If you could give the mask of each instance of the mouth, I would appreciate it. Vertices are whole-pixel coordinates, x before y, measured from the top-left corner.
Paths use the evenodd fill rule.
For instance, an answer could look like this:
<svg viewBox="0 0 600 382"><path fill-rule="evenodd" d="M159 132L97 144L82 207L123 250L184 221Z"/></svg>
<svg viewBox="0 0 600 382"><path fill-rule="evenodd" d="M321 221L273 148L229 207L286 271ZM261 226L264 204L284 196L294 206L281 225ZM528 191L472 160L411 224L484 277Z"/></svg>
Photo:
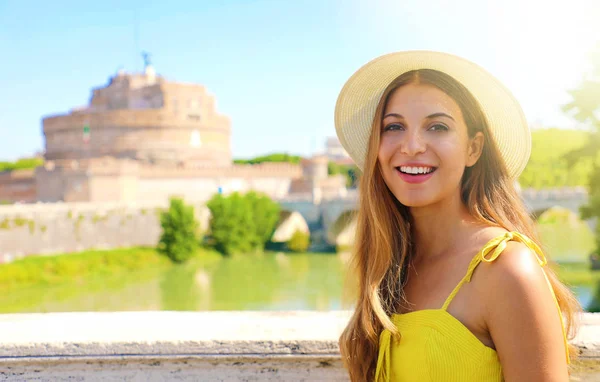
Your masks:
<svg viewBox="0 0 600 382"><path fill-rule="evenodd" d="M431 174L436 171L437 167L423 166L399 166L394 168L400 173L408 176L417 177Z"/></svg>

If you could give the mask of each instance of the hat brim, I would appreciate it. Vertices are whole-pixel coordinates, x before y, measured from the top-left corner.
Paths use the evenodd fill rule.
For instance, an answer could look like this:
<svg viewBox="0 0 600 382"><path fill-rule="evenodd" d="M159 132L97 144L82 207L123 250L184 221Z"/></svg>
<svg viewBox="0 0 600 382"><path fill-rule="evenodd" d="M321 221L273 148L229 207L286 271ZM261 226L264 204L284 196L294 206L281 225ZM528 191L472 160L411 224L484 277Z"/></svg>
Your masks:
<svg viewBox="0 0 600 382"><path fill-rule="evenodd" d="M359 168L363 169L376 108L384 91L391 82L402 74L412 70L425 69L437 70L448 74L468 89L480 105L489 125L490 132L502 156L510 177L516 180L526 166L531 152L531 134L524 114L518 102L508 89L493 76L478 65L459 57L445 53L428 51L405 51L384 55L369 62L354 73L346 83L339 94L335 109L335 126L338 137L342 145Z"/></svg>

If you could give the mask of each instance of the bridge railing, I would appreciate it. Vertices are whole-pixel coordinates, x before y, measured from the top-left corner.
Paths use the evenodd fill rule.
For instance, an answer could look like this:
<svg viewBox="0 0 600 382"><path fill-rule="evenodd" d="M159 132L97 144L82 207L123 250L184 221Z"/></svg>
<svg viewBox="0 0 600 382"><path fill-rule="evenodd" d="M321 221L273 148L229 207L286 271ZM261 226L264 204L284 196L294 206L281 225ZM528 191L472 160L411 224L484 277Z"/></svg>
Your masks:
<svg viewBox="0 0 600 382"><path fill-rule="evenodd" d="M521 192L522 197L526 200L554 200L577 199L581 200L583 199L587 199L588 195L587 190L583 187L564 187L566 188L547 189L543 189L537 190L529 188L527 189L523 189Z"/></svg>

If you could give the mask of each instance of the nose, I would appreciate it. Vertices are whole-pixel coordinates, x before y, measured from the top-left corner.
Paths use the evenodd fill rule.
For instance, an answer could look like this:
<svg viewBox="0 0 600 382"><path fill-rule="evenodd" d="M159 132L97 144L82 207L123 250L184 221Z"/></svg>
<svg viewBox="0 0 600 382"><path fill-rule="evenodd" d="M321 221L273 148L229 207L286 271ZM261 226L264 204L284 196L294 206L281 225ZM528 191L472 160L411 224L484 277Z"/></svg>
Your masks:
<svg viewBox="0 0 600 382"><path fill-rule="evenodd" d="M407 131L404 135L403 139L400 143L400 147L401 153L410 156L414 156L421 153L425 152L426 148L426 143L421 135L419 130L415 130L413 131Z"/></svg>

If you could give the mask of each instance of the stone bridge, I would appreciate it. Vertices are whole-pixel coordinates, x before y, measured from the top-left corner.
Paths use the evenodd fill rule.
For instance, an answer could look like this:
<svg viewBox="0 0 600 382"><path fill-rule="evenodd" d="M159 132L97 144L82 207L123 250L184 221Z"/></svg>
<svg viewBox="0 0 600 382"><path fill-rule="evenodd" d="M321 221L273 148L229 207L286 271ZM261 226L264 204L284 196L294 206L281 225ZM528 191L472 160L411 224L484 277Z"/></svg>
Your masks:
<svg viewBox="0 0 600 382"><path fill-rule="evenodd" d="M358 190L348 190L345 195L332 198L317 199L312 194L289 196L278 201L284 210L299 212L306 221L313 237L317 241L323 241L331 245L347 245L346 240L352 235L348 231L352 229L353 215L357 208ZM552 207L562 207L570 210L579 216L579 208L587 203L588 194L585 188L581 187L568 188L544 189L541 190L523 189L520 193L524 203L532 215L536 218ZM590 226L594 225L589 221Z"/></svg>
<svg viewBox="0 0 600 382"><path fill-rule="evenodd" d="M69 253L92 249L114 248L133 246L155 246L161 233L159 212L168 206L167 200L160 203L123 202L115 203L43 203L0 206L0 263L35 254ZM355 213L359 196L356 190L347 190L339 196L318 198L318 194L296 195L279 200L283 210L282 220L272 238L273 249L283 247L296 230L311 233L311 249L317 251L330 250L332 246L343 247L351 245L355 235ZM538 217L549 208L556 206L567 208L577 214L580 207L587 202L587 194L584 189L539 190L523 190L521 194L532 215ZM190 201L196 208L197 216L203 230L207 228L210 214L204 200Z"/></svg>
<svg viewBox="0 0 600 382"><path fill-rule="evenodd" d="M588 194L586 189L582 187L572 187L574 188L546 189L539 190L527 189L521 191L521 195L524 202L533 216L538 217L550 208L558 206L568 209L577 214L579 214L580 207L586 204L588 200Z"/></svg>

